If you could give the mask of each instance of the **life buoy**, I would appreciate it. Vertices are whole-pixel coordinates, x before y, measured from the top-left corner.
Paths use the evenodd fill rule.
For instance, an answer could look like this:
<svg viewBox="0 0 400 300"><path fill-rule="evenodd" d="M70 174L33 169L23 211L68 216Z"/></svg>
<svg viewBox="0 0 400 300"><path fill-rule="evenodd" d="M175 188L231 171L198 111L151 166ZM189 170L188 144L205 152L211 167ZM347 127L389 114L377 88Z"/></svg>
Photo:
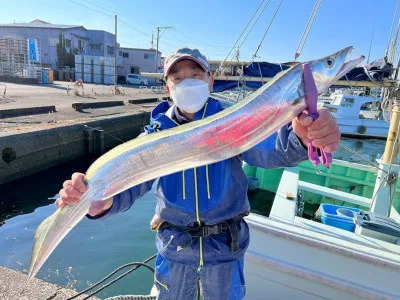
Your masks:
<svg viewBox="0 0 400 300"><path fill-rule="evenodd" d="M366 131L367 130L366 126L362 125L361 125L357 127L357 132L360 134L364 134Z"/></svg>

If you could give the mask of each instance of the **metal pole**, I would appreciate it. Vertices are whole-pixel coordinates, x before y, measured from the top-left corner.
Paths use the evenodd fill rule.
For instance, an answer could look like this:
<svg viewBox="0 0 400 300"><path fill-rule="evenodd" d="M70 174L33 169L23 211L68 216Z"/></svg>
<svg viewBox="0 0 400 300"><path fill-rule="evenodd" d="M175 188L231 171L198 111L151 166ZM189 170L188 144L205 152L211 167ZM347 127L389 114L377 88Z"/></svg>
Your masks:
<svg viewBox="0 0 400 300"><path fill-rule="evenodd" d="M157 27L157 37L156 52L155 68L155 73L158 73L158 57L159 41L160 27Z"/></svg>
<svg viewBox="0 0 400 300"><path fill-rule="evenodd" d="M156 56L155 69L155 73L158 73L158 61L159 45L159 40L164 32L168 29L174 29L174 27L173 26L163 27L159 27L158 25L157 30L157 43ZM163 31L160 36L160 32L162 29Z"/></svg>
<svg viewBox="0 0 400 300"><path fill-rule="evenodd" d="M117 88L117 15L115 15L115 31L114 48L114 85L115 91Z"/></svg>

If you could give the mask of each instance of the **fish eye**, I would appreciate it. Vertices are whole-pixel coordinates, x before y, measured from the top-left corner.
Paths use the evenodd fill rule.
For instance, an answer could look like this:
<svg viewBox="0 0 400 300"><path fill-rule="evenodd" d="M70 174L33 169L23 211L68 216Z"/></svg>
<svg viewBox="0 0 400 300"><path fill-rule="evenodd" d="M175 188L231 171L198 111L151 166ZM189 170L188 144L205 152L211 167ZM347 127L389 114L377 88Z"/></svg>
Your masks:
<svg viewBox="0 0 400 300"><path fill-rule="evenodd" d="M327 60L326 58L325 65L327 68L332 68L334 65L334 61L335 63L334 59L330 58L328 58Z"/></svg>

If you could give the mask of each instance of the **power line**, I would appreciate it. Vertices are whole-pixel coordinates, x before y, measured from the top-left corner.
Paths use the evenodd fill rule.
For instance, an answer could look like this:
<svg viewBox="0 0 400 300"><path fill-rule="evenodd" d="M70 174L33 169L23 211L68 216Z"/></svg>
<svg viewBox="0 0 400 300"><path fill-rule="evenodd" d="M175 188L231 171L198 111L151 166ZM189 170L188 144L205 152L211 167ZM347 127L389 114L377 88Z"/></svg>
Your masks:
<svg viewBox="0 0 400 300"><path fill-rule="evenodd" d="M197 45L212 47L217 48L228 48L231 46L225 45L226 46L221 45L209 44L201 42L196 42L188 40L176 39L174 39L169 37L164 39L169 40L181 43L185 43ZM175 32L174 33L175 35Z"/></svg>
<svg viewBox="0 0 400 300"><path fill-rule="evenodd" d="M93 8L90 7L85 5L85 4L80 3L73 0L66 0L73 3L84 7L91 10L95 11L104 15L111 18L115 18L113 17L115 16L107 14L97 9Z"/></svg>
<svg viewBox="0 0 400 300"><path fill-rule="evenodd" d="M145 32L138 29L134 27L128 23L122 20L120 20L120 22L133 29L138 32L142 34L150 37L152 35L150 34Z"/></svg>

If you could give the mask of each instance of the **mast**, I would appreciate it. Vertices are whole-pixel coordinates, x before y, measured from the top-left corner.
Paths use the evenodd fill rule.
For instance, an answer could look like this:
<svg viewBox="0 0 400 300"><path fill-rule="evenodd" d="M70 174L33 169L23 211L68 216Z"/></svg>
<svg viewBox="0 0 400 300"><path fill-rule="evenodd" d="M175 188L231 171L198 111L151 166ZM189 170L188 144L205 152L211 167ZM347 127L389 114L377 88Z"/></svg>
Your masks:
<svg viewBox="0 0 400 300"><path fill-rule="evenodd" d="M393 104L390 121L390 127L388 133L385 149L382 160L378 160L379 164L379 170L378 172L374 190L371 207L371 211L382 215L389 216L392 208L392 203L397 183L400 167L397 163L397 156L400 148L398 147L400 134L399 135L400 127L400 90L394 88L387 93L389 98L393 99Z"/></svg>

